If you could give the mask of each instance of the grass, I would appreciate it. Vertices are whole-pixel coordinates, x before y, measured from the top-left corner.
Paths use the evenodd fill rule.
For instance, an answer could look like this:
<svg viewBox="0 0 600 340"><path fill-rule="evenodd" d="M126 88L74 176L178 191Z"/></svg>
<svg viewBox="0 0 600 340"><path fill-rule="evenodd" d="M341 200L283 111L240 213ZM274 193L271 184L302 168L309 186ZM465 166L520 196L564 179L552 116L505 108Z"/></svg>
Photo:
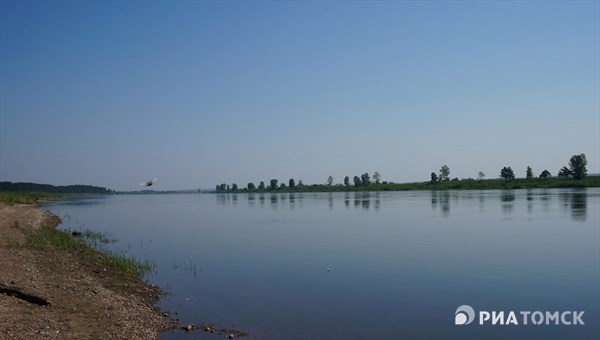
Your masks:
<svg viewBox="0 0 600 340"><path fill-rule="evenodd" d="M97 248L98 242L103 243L115 242L115 240L106 236L105 234L88 230L81 232L81 236L74 236L71 231L42 228L41 229L28 233L23 246L32 249L58 249L73 253L79 253L84 261L84 263L88 263L90 259L97 260L99 265L110 267L115 269L119 273L126 276L133 276L137 275L141 276L155 269L155 264L149 260L141 261L122 252L114 252Z"/></svg>
<svg viewBox="0 0 600 340"><path fill-rule="evenodd" d="M62 196L58 194L41 192L20 192L0 191L0 202L4 203L8 205L21 204L32 204L36 205L42 201L53 200L57 200L62 198Z"/></svg>

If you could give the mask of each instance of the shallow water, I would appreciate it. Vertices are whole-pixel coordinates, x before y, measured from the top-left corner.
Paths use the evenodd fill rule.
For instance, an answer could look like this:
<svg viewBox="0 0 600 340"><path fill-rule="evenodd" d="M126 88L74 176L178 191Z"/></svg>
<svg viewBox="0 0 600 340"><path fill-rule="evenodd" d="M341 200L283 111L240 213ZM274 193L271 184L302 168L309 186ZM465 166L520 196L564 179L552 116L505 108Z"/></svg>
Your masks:
<svg viewBox="0 0 600 340"><path fill-rule="evenodd" d="M436 338L487 339L527 338L532 339L599 339L600 270L599 265L600 189L511 190L507 191L418 191L374 193L194 194L85 196L49 203L46 208L63 218L63 228L96 230L108 233L120 241L108 246L156 263L158 268L147 278L169 293L157 304L185 323L209 323L248 331L251 339L349 339L386 338L426 339ZM479 325L477 320L468 325L455 325L455 310L466 303L478 311L584 311L584 325ZM204 337L204 332L175 332L164 333L161 339L188 339Z"/></svg>

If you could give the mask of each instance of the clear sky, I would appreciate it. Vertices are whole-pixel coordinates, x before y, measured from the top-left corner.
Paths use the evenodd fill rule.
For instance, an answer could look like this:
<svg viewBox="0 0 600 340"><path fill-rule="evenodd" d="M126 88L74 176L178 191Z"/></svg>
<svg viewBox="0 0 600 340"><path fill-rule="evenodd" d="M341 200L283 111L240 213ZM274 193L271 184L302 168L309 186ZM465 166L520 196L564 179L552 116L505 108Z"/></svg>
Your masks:
<svg viewBox="0 0 600 340"><path fill-rule="evenodd" d="M119 190L136 190L139 182L158 176L157 189L213 188L217 183L236 183L243 187L249 182L301 180L306 184L324 183L330 174L338 184L344 177L379 171L383 180L399 182L425 181L445 163L450 167L452 177L475 178L480 170L489 178L497 178L502 166L511 166L520 178L529 164L537 175L546 168L554 174L575 154L586 153L589 172L600 172L600 104L599 5L598 1L422 2L298 2L159 2L92 1L84 2L1 1L0 46L0 180L62 184L92 184Z"/></svg>

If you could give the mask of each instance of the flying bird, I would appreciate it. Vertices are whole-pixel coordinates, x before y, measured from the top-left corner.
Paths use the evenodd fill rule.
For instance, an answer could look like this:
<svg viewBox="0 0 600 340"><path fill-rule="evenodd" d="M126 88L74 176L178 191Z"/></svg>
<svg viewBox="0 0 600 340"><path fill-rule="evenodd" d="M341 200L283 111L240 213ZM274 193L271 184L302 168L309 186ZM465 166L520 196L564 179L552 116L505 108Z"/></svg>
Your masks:
<svg viewBox="0 0 600 340"><path fill-rule="evenodd" d="M158 179L159 178L154 178L145 182L142 182L141 181L140 186L149 187L153 185Z"/></svg>

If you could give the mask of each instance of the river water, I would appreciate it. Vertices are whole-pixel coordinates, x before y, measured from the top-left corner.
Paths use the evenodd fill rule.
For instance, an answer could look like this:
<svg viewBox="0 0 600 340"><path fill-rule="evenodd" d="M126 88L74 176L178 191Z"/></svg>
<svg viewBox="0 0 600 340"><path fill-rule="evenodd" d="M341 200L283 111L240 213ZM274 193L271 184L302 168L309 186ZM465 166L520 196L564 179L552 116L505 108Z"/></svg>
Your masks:
<svg viewBox="0 0 600 340"><path fill-rule="evenodd" d="M61 227L73 230L90 229L107 233L119 241L106 247L155 262L156 268L147 278L168 293L157 305L184 323L213 323L220 327L233 327L250 333L247 339L519 339L600 339L600 267L599 263L600 189L584 189L563 189L468 191L421 191L354 193L176 194L120 195L72 197L44 206L63 220ZM548 312L582 311L583 325L532 324L524 325L521 311ZM516 312L518 325L492 325L492 319L479 323L482 312ZM455 312L460 305L470 305L475 311L475 321L465 325L455 325ZM204 332L171 331L162 335L160 339L187 339L208 338Z"/></svg>

